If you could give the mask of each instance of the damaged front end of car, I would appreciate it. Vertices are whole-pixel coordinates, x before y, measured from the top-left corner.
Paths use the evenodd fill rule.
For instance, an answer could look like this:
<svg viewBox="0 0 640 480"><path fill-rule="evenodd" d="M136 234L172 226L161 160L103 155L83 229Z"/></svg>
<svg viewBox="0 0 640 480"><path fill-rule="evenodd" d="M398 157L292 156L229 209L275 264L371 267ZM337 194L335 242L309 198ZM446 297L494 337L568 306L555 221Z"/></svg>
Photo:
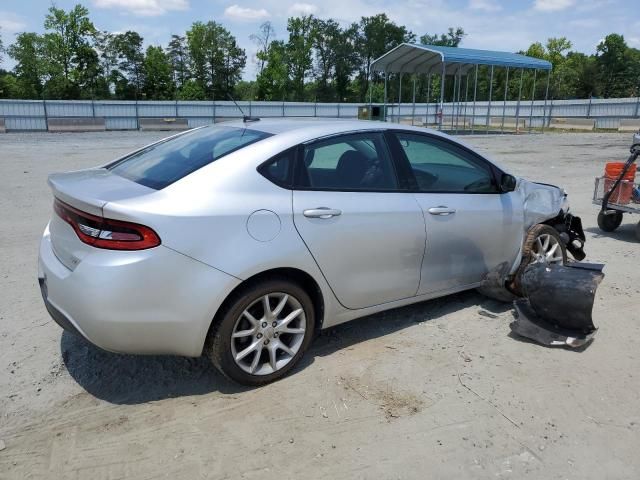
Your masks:
<svg viewBox="0 0 640 480"><path fill-rule="evenodd" d="M525 268L529 264L541 260L538 258L532 258L527 249L526 240L529 234L536 226L547 225L556 231L564 249L577 261L583 260L586 256L584 251L585 237L580 218L571 214L566 192L561 188L551 185L533 182L523 179L518 179L516 187L514 191L521 196L523 208L523 239L521 248L515 261L511 264L504 263L488 274L479 290L486 296L502 301L511 301L522 295L520 287L520 279Z"/></svg>
<svg viewBox="0 0 640 480"><path fill-rule="evenodd" d="M523 242L521 250L515 263L511 266L504 264L488 275L479 290L485 295L503 301L514 301L517 319L512 325L513 332L547 346L563 345L576 348L583 346L591 340L596 331L591 315L597 286L604 276L601 265L584 264L580 263L585 257L584 247L586 239L580 218L570 213L566 191L558 187L519 179L515 191L522 196L524 221ZM562 249L562 256L550 255L558 248ZM577 262L568 262L565 251L569 253ZM544 250L554 242L555 247Z"/></svg>

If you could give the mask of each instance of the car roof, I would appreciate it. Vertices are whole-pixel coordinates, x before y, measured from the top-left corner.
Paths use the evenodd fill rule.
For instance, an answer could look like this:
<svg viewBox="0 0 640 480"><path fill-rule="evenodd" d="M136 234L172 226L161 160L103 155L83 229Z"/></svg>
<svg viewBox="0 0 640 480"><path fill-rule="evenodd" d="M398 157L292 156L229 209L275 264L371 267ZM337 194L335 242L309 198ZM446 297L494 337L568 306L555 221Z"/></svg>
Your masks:
<svg viewBox="0 0 640 480"><path fill-rule="evenodd" d="M421 132L427 132L438 135L443 135L435 130L407 125L376 121L359 120L328 118L269 118L245 122L239 120L221 123L216 125L242 128L246 128L284 137L290 134L300 140L301 136L310 140L330 135L349 132L396 129L403 130L413 130Z"/></svg>
<svg viewBox="0 0 640 480"><path fill-rule="evenodd" d="M245 122L238 120L218 123L213 126L224 126L240 128L246 128L263 132L273 135L272 139L284 149L292 146L335 134L381 130L391 130L414 131L420 133L427 133L434 136L441 137L475 152L502 170L507 171L489 155L485 153L480 154L475 148L459 138L450 136L440 131L428 128L388 122L363 120L308 117L310 118L266 118L254 121ZM244 148L250 148L258 144L254 144Z"/></svg>

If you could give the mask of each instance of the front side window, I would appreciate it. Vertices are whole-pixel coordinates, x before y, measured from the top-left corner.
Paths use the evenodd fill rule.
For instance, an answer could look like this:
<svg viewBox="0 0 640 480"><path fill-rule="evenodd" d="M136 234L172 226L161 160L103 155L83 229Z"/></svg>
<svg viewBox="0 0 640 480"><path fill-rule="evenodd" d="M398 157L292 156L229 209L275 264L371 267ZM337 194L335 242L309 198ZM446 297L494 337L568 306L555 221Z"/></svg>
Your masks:
<svg viewBox="0 0 640 480"><path fill-rule="evenodd" d="M148 187L159 190L179 180L189 174L232 152L255 142L271 136L271 134L246 128L216 126L197 129L148 147L105 167L113 173Z"/></svg>
<svg viewBox="0 0 640 480"><path fill-rule="evenodd" d="M399 132L395 134L408 160L417 183L420 192L478 193L499 193L493 174L489 165L464 150L446 141L435 138L417 134Z"/></svg>
<svg viewBox="0 0 640 480"><path fill-rule="evenodd" d="M382 134L378 132L345 135L321 141L305 146L297 182L299 187L322 190L342 190L349 191L356 190L373 191L398 190L398 184L394 169Z"/></svg>

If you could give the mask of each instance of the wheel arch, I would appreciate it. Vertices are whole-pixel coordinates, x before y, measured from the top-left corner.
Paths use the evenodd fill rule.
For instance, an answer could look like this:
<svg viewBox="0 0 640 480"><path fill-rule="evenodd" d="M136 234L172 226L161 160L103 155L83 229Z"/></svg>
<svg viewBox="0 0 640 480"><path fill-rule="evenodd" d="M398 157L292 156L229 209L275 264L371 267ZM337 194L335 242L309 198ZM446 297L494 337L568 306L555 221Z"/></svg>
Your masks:
<svg viewBox="0 0 640 480"><path fill-rule="evenodd" d="M221 315L223 315L230 302L243 290L269 278L278 277L294 282L304 289L311 299L313 304L315 321L314 328L315 334L321 330L324 321L325 305L324 295L317 281L308 273L298 268L286 267L281 267L265 270L253 275L243 281L230 291L218 309L212 320L207 333L207 338L209 338Z"/></svg>

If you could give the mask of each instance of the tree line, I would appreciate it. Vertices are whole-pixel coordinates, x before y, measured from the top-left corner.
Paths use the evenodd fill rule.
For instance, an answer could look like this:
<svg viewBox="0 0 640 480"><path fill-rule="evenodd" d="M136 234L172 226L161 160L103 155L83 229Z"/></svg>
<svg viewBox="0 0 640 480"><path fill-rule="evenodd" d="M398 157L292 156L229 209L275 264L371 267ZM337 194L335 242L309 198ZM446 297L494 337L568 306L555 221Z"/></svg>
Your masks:
<svg viewBox="0 0 640 480"><path fill-rule="evenodd" d="M14 42L7 46L0 45L0 98L47 99L88 99L209 100L234 98L238 100L361 102L382 100L384 95L383 76L370 67L374 60L400 43L409 42L458 47L466 36L463 28L449 28L445 34L425 34L419 37L404 26L394 23L384 13L366 17L345 27L333 19L322 19L311 15L288 18L286 38L278 38L272 24L266 21L250 39L256 44L256 80L248 81L241 79L248 57L231 32L216 21L196 22L182 35L174 34L166 46L150 45L145 49L143 36L134 31L115 33L96 29L85 6L79 4L67 11L54 6L50 7L44 21L44 33L24 32L17 34ZM609 34L597 46L595 54L588 55L572 50L572 43L566 38L549 38L545 44L535 43L521 53L550 61L554 67L549 80L550 98L626 97L639 95L640 71L640 50L628 46L621 35ZM514 71L497 68L491 85L488 66L478 69L477 99L503 99L506 84L508 99L542 97L546 88L546 74ZM439 99L440 80L433 78L430 85L424 75L415 76L418 101ZM470 96L465 79L456 92L450 79L445 87L445 100L452 100L459 90L461 99ZM388 75L388 101L398 100L400 85L398 75ZM408 99L411 95L411 77L406 74L401 97ZM3 55L12 58L16 66L10 71L2 70ZM473 83L474 72L467 78Z"/></svg>

